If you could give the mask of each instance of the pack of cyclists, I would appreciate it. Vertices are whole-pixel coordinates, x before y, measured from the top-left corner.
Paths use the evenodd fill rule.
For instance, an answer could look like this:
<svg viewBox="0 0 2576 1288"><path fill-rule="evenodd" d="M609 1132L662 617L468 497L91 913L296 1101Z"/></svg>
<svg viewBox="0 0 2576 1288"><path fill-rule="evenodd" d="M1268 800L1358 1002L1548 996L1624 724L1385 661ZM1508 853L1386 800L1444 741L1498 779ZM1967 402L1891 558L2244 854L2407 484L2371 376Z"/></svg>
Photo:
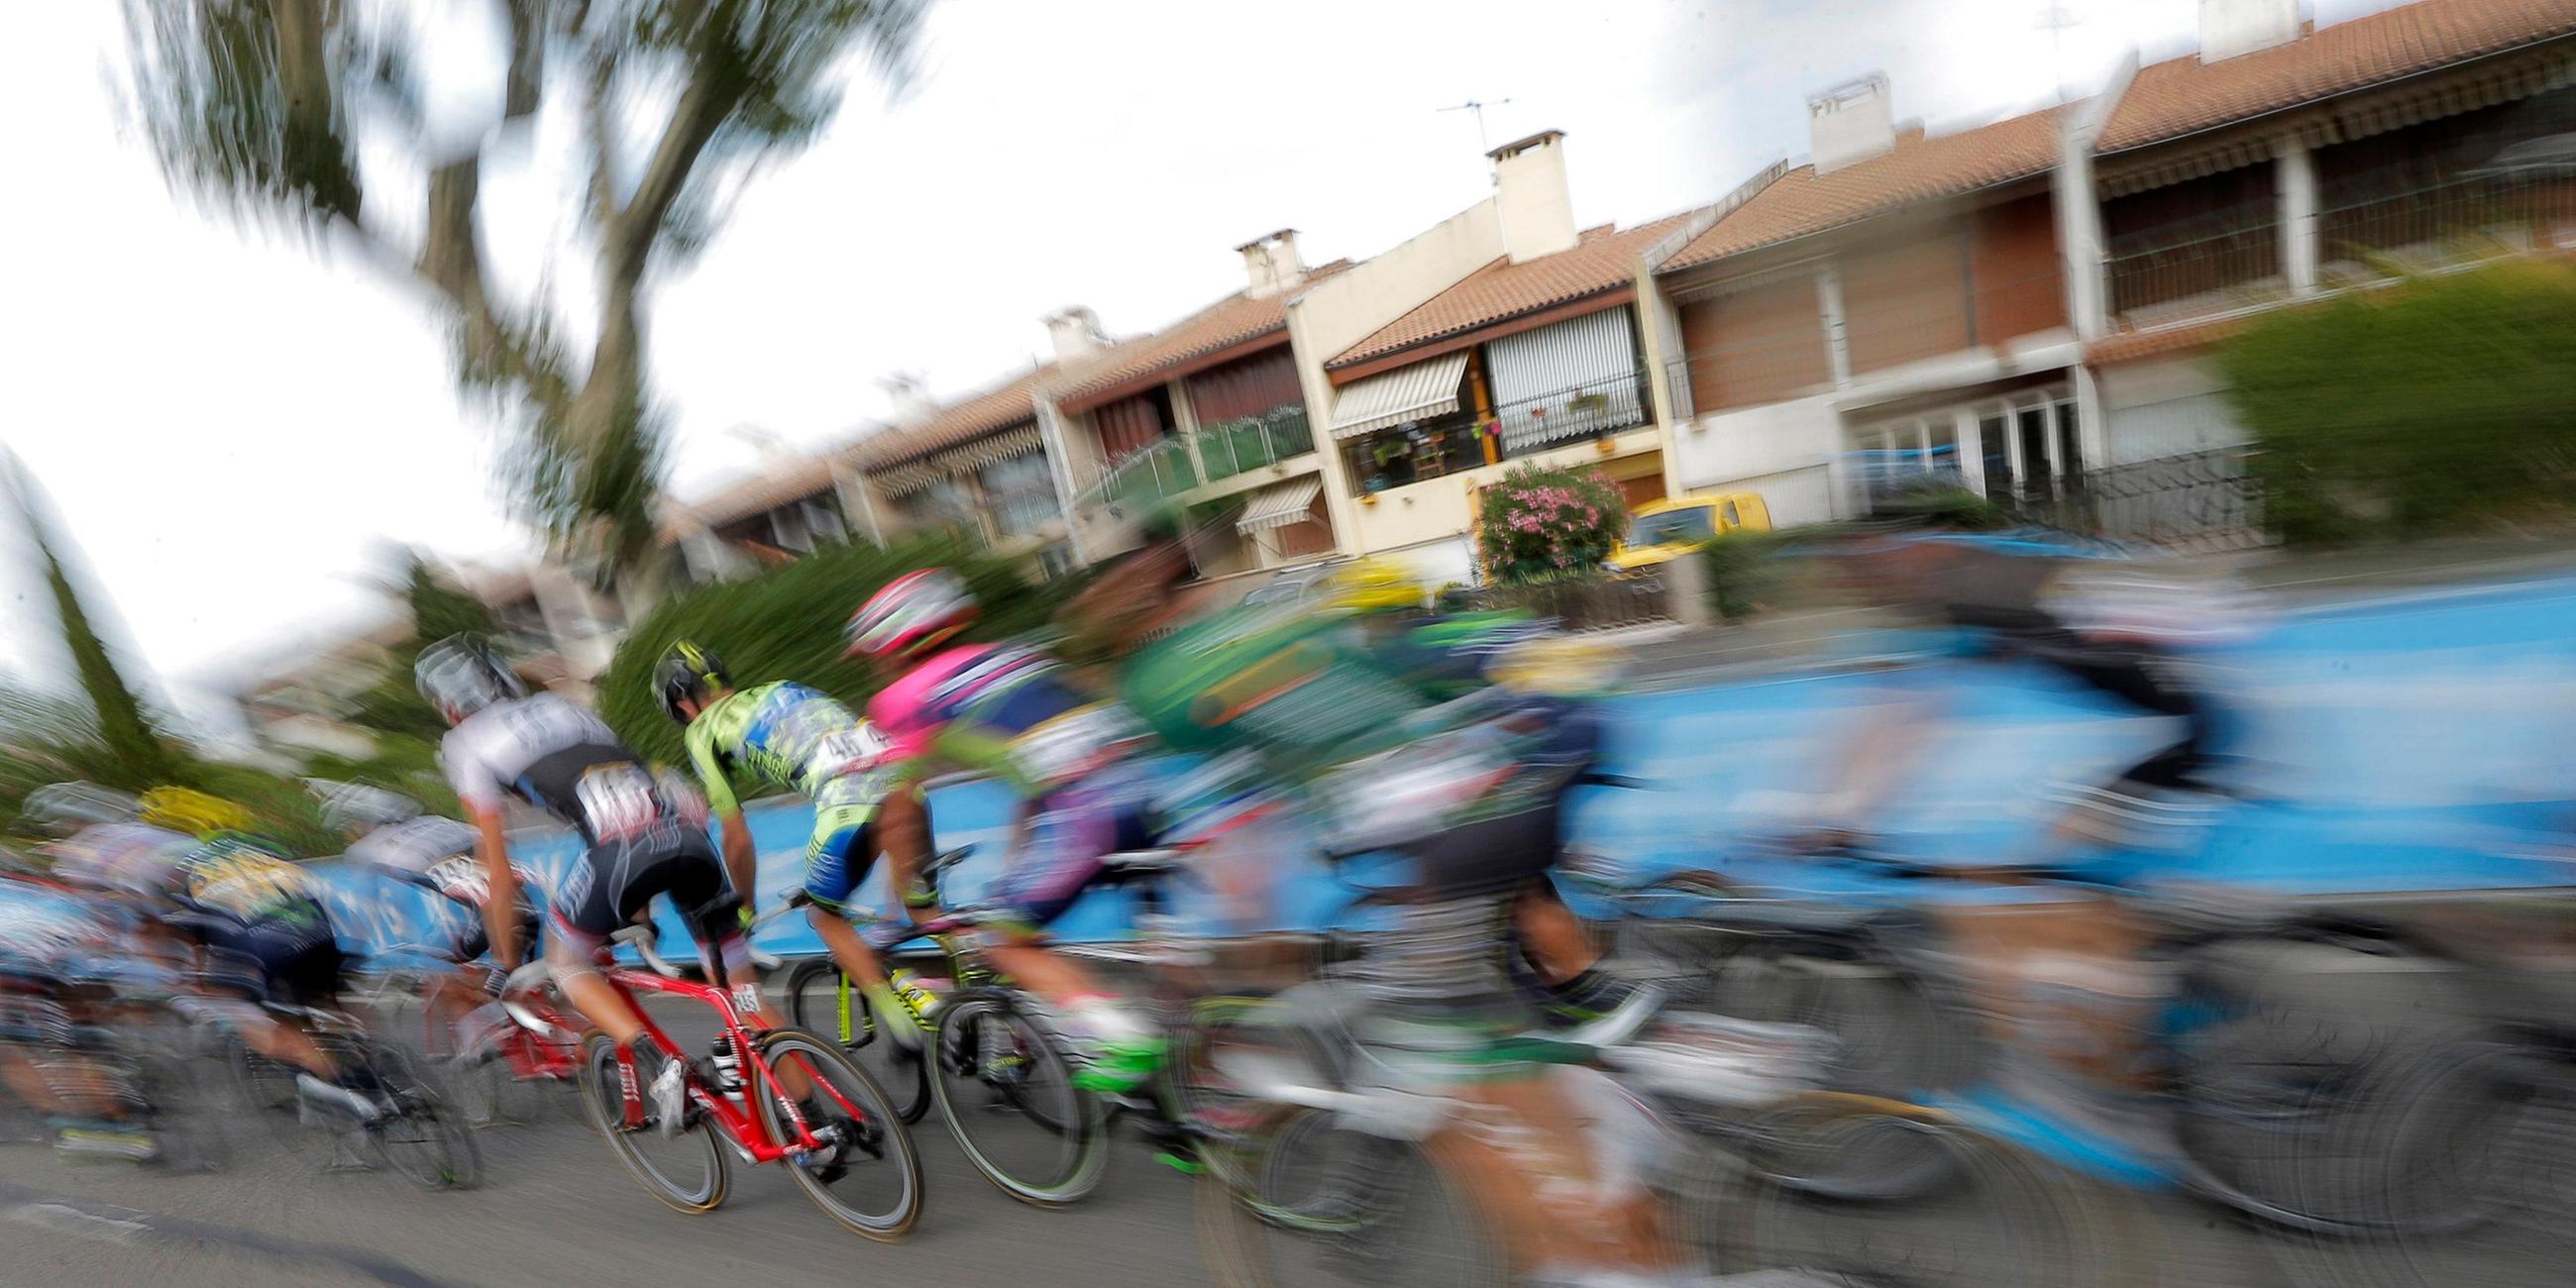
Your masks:
<svg viewBox="0 0 2576 1288"><path fill-rule="evenodd" d="M1052 945L1048 929L1113 871L1115 857L1219 827L1254 803L1293 802L1330 853L1399 855L1406 892L1363 970L1380 1003L1371 1034L1404 1077L1516 1126L1461 1141L1534 1283L1682 1283L1644 1197L1600 1173L1578 1111L1544 1067L1494 1054L1512 1034L1656 1005L1654 990L1620 979L1548 878L1567 841L1567 801L1601 760L1600 676L1585 665L1551 665L1545 625L1511 614L1439 613L1400 571L1367 561L1343 571L1328 606L1254 605L1184 622L1172 611L1170 559L1151 546L1075 604L1076 630L1112 668L1081 668L1031 643L973 639L980 606L961 576L937 567L902 575L866 597L846 623L847 651L874 664L881 684L863 713L785 676L740 683L704 642L676 641L652 673L655 703L682 727L691 785L655 771L595 714L552 692L531 692L489 644L461 636L428 646L414 668L419 693L450 725L440 755L463 818L424 817L406 803L336 799L326 814L355 866L432 893L456 914L422 951L452 967L427 990L434 1028L470 1050L507 977L540 953L567 1000L632 1056L661 1131L682 1125L681 1052L661 1049L619 992L597 977L611 935L666 899L699 943L701 967L756 1024L770 1023L749 947L758 856L741 801L747 791L792 791L815 810L795 903L889 1034L917 1047L938 999L886 965L885 952L935 918L956 922L996 970L1040 1003L1090 1091L1127 1093L1155 1074L1166 1055L1158 1023L1091 964ZM302 1096L346 1115L381 1111L362 1073L338 1068L280 1005L332 1005L349 962L311 876L249 835L239 807L169 788L123 817L75 821L55 847L53 886L11 879L0 900L0 1080L54 1117L65 1145L150 1150L96 1098L36 1075L27 1054L60 1033L68 957L124 950L186 967L252 1049L297 1071ZM1961 636L1961 657L2029 657L2181 728L2181 738L2078 800L2030 864L2055 866L2113 822L2202 790L2223 727L2158 644L2082 629L2045 601L2046 563L1993 544L1895 531L1864 535L1852 551L1858 586L1936 615ZM1001 783L1016 805L999 891L965 917L933 906L920 878L933 852L927 783L956 770ZM543 893L512 856L505 818L513 800L551 815L581 838L581 856ZM2114 964L2124 941L2116 914L2086 904L2052 932L1994 947L1997 960L2074 940ZM1853 819L1823 819L1815 844L1847 842L1902 739L1881 729L1851 758ZM881 858L894 896L880 913L855 898Z"/></svg>

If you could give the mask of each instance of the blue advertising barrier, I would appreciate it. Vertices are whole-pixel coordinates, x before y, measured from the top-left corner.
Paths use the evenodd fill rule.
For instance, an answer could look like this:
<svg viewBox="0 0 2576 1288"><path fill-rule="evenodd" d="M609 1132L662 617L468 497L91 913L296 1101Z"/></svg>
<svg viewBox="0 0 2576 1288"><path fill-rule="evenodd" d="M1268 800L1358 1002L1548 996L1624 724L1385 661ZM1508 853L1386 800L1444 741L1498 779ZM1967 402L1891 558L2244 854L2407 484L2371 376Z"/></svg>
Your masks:
<svg viewBox="0 0 2576 1288"><path fill-rule="evenodd" d="M2576 885L2576 870L2549 852L2576 809L2576 581L2556 580L2395 596L2286 614L2253 639L2211 657L2214 692L2229 716L2244 801L2227 808L2185 851L2137 858L2162 873L2292 895L2487 890ZM1644 789L1581 788L1569 815L1575 842L1640 874L1762 861L1732 857L1745 839L1811 824L1850 733L1871 703L1938 696L1940 723L1898 793L1872 821L1892 854L1972 863L2009 855L2034 832L2051 783L2099 781L2171 737L2171 724L2137 717L2035 665L1930 663L1895 671L1814 670L1617 698L1609 725L1608 768L1647 785ZM997 785L969 781L931 793L937 845L974 851L948 881L951 898L970 903L992 887L1008 832L1012 801ZM455 913L434 897L365 874L329 873L360 947L398 953ZM1280 896L1274 928L1317 930L1344 921L1355 871L1332 872L1291 834L1266 863ZM760 852L757 906L777 910L799 882L812 811L785 802L756 804L746 812ZM1055 929L1068 942L1116 939L1130 927L1131 896L1113 889L1086 897ZM569 833L522 836L513 852L549 886L577 853ZM800 914L763 921L754 943L782 957L821 952L821 942ZM1868 897L1867 883L1803 866L1774 873L1781 882L1839 897ZM881 864L856 901L874 910L891 908ZM683 928L662 909L665 951L690 952ZM1191 916L1194 892L1173 890L1176 913ZM1933 897L2010 897L1967 891Z"/></svg>

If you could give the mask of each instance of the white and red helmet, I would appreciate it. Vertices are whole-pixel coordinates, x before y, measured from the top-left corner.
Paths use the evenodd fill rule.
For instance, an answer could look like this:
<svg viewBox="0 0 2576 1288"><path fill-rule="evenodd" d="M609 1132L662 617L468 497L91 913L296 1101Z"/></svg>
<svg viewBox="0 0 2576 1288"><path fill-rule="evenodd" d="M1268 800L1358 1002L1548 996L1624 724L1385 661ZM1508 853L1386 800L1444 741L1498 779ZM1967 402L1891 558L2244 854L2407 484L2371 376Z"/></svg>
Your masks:
<svg viewBox="0 0 2576 1288"><path fill-rule="evenodd" d="M851 618L846 629L849 654L880 658L908 656L944 643L973 623L979 607L962 579L948 568L933 568L912 572L889 582L868 599Z"/></svg>

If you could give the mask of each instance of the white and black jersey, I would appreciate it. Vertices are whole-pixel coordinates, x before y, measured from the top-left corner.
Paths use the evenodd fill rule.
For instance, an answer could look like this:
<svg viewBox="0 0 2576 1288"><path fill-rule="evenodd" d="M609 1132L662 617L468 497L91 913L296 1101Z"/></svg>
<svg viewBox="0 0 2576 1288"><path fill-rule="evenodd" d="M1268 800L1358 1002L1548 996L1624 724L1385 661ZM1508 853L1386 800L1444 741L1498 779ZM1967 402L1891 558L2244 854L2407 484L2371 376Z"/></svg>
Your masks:
<svg viewBox="0 0 2576 1288"><path fill-rule="evenodd" d="M426 878L442 861L475 854L479 833L463 822L432 815L425 815L374 829L349 845L344 857L352 864L416 882Z"/></svg>
<svg viewBox="0 0 2576 1288"><path fill-rule="evenodd" d="M649 772L598 716L556 695L542 694L491 705L467 718L445 736L441 756L458 797L473 809L499 810L505 795L517 795L572 825L591 846L628 839L674 820L674 813Z"/></svg>

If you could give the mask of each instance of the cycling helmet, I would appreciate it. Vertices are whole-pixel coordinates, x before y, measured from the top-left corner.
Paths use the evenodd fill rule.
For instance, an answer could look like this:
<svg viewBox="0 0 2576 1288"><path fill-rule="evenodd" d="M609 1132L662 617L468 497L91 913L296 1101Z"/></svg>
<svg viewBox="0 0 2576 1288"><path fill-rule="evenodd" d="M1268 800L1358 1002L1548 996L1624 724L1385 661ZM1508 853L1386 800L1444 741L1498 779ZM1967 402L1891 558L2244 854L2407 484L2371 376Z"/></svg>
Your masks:
<svg viewBox="0 0 2576 1288"><path fill-rule="evenodd" d="M883 658L909 656L952 639L975 619L979 608L962 579L951 570L936 567L907 574L881 587L852 617L847 625L848 654Z"/></svg>
<svg viewBox="0 0 2576 1288"><path fill-rule="evenodd" d="M147 825L204 839L248 831L254 822L252 812L240 804L186 787L164 786L147 791L140 799L139 821Z"/></svg>
<svg viewBox="0 0 2576 1288"><path fill-rule="evenodd" d="M653 685L661 707L674 722L686 725L691 718L679 705L683 699L703 701L712 690L731 687L729 676L720 657L692 641L682 639L672 645L656 668Z"/></svg>
<svg viewBox="0 0 2576 1288"><path fill-rule="evenodd" d="M526 696L524 687L483 638L459 634L433 643L421 652L414 665L416 684L423 698L452 725L493 704Z"/></svg>
<svg viewBox="0 0 2576 1288"><path fill-rule="evenodd" d="M21 818L49 834L64 837L91 825L135 821L140 805L131 795L91 783L74 781L51 784L33 790L24 797L20 809Z"/></svg>
<svg viewBox="0 0 2576 1288"><path fill-rule="evenodd" d="M361 783L336 784L320 806L320 820L327 829L345 835L360 834L407 821L422 814L421 803L399 793Z"/></svg>

